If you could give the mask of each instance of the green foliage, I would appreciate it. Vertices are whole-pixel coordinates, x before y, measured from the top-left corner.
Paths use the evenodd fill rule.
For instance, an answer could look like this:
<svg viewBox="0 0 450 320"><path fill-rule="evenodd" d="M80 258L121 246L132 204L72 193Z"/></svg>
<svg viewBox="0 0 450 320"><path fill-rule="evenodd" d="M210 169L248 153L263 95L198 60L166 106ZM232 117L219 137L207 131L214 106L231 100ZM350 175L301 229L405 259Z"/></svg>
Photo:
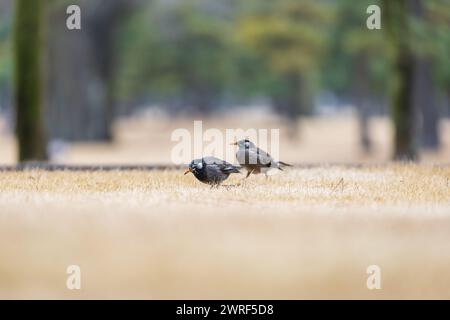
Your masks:
<svg viewBox="0 0 450 320"><path fill-rule="evenodd" d="M126 98L138 94L150 92L157 97L187 96L191 93L217 95L226 87L233 71L230 29L230 24L226 21L205 11L203 7L199 7L197 1L183 1L179 6L170 6L163 3L152 4L138 14L122 32L123 42L120 49L123 51L119 81L120 95Z"/></svg>
<svg viewBox="0 0 450 320"><path fill-rule="evenodd" d="M367 64L367 81L371 95L384 96L388 89L389 70L392 66L392 49L382 31L366 29L367 7L372 4L381 5L380 0L341 1L309 0L272 0L220 1L212 1L190 0L169 3L155 0L134 16L123 30L118 49L121 54L118 96L126 100L136 96L149 96L153 98L184 97L202 93L201 87L218 99L229 93L239 98L261 95L271 97L287 95L297 87L288 88L290 80L298 75L311 94L317 93L317 89L331 91L342 97L351 96L357 71L355 63L363 56ZM449 50L450 45L449 18L450 7L442 0L426 0L427 16L425 23L416 21L410 16L413 33L406 40L417 55L430 55L435 62L435 76L442 88L448 87L450 76ZM382 28L386 19L382 11Z"/></svg>
<svg viewBox="0 0 450 320"><path fill-rule="evenodd" d="M355 63L362 55L367 63L368 77L367 81L373 93L382 94L386 89L386 85L387 53L383 33L378 30L370 30L366 28L366 20L369 16L366 12L367 7L372 4L380 5L380 1L366 0L355 1L347 0L340 0L335 4L336 8L335 20L333 25L330 29L329 44L329 49L326 54L321 72L322 87L341 96L349 96L353 87L355 78Z"/></svg>
<svg viewBox="0 0 450 320"><path fill-rule="evenodd" d="M434 71L436 80L440 88L444 91L448 91L450 87L450 4L448 0L428 0L430 1L423 1L426 9L426 22L425 31L420 39L420 43L425 43L428 50L424 53L429 55L434 62Z"/></svg>
<svg viewBox="0 0 450 320"><path fill-rule="evenodd" d="M326 45L326 27L332 16L320 1L304 1L282 0L280 1L272 1L271 4L256 12L245 13L239 18L238 36L242 44L252 49L256 54L265 58L274 72L286 73L297 72L309 72L316 69Z"/></svg>
<svg viewBox="0 0 450 320"><path fill-rule="evenodd" d="M182 101L181 105L205 104L205 108L213 108L223 100L232 97L234 101L259 96L271 98L293 95L292 91L305 91L312 96L323 90L333 92L342 97L351 97L357 71L355 63L362 55L367 63L367 80L371 95L386 96L389 84L389 71L392 67L392 50L382 31L366 29L366 8L371 4L381 5L381 0L341 0L337 1L317 0L192 0L172 1L154 0L144 2L140 8L119 26L120 36L115 38L118 72L114 76L116 97L122 102L147 101ZM407 40L415 54L428 57L433 61L434 75L441 90L447 91L450 85L450 8L448 0L428 0L423 2L426 7L426 17L422 22L410 17L412 33ZM0 20L0 87L10 80L12 67L9 40L11 18ZM46 0L51 8L60 8L70 3L82 4L88 0ZM289 84L295 77L303 85L302 90ZM385 17L382 11L382 27L385 28Z"/></svg>
<svg viewBox="0 0 450 320"><path fill-rule="evenodd" d="M327 32L333 19L334 7L325 1L295 1L291 0L271 1L251 1L238 13L236 37L241 47L246 48L252 52L253 56L258 58L270 72L266 74L267 84L263 92L271 97L277 110L294 119L298 115L311 113L313 96L315 91L315 76L321 63L329 41Z"/></svg>
<svg viewBox="0 0 450 320"><path fill-rule="evenodd" d="M218 100L229 94L238 99L260 95L270 96L292 94L285 82L297 75L301 76L305 87L312 87L314 77L327 46L327 26L333 19L332 8L324 1L295 1L291 0L273 1L258 0L221 2L222 7L215 7L219 2L187 0L178 3L168 4L161 1L152 2L131 19L129 24L122 31L119 50L122 54L118 88L119 97L126 100L135 96L150 95L154 99L176 97L189 101L193 96L192 104L201 104L202 98Z"/></svg>
<svg viewBox="0 0 450 320"><path fill-rule="evenodd" d="M12 67L11 46L10 38L11 30L11 17L5 17L0 20L0 88L8 84L12 74Z"/></svg>

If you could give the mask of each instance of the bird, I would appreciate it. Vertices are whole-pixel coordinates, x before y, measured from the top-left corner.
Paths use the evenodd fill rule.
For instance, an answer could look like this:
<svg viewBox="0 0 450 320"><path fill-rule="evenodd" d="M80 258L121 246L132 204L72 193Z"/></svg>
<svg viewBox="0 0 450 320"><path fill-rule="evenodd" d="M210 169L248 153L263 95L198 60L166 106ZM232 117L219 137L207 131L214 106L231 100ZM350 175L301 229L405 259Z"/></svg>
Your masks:
<svg viewBox="0 0 450 320"><path fill-rule="evenodd" d="M216 186L217 188L224 181L228 178L230 174L235 173L241 173L240 170L241 168L225 161L212 156L208 156L200 159L195 159L189 164L188 169L184 173L184 175L191 173L200 181L206 184L208 184L212 187Z"/></svg>
<svg viewBox="0 0 450 320"><path fill-rule="evenodd" d="M236 157L239 164L247 170L247 174L245 178L246 179L252 174L257 174L264 173L268 178L268 171L272 169L276 169L283 170L283 167L290 166L291 165L281 161L276 161L266 152L257 147L254 143L247 139L231 143L238 146L238 150L236 153Z"/></svg>

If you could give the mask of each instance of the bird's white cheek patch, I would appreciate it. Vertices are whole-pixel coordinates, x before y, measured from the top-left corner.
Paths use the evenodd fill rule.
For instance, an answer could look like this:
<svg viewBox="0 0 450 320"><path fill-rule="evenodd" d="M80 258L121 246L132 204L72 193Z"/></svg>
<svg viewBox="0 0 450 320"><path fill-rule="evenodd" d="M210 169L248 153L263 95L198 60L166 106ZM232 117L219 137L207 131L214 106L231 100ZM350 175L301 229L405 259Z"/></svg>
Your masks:
<svg viewBox="0 0 450 320"><path fill-rule="evenodd" d="M203 165L201 162L196 165L196 166L198 169L202 169Z"/></svg>

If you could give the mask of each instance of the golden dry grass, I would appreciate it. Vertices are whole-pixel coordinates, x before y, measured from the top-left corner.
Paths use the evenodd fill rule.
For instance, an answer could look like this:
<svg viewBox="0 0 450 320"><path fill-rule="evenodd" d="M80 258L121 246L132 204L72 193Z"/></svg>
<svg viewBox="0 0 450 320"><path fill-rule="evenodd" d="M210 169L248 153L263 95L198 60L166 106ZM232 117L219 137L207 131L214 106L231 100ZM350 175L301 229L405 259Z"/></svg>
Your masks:
<svg viewBox="0 0 450 320"><path fill-rule="evenodd" d="M179 171L69 172L51 172L37 171L0 173L0 298L304 298L450 298L450 166L438 166L393 164L384 166L351 167L329 166L291 170L269 178L253 176L240 187L211 189ZM80 265L82 272L82 291L66 290L66 267L72 264ZM366 267L373 264L380 265L382 272L382 290L369 291L366 287ZM233 184L241 177L236 176L226 182Z"/></svg>

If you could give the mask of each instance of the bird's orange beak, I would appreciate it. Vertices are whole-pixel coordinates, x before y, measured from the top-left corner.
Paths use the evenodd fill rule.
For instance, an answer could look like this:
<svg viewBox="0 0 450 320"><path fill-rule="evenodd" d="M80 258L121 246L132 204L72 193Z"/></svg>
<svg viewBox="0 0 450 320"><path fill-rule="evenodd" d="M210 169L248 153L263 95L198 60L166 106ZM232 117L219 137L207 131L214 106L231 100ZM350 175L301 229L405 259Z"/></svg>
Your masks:
<svg viewBox="0 0 450 320"><path fill-rule="evenodd" d="M185 175L189 173L193 171L191 170L193 169L189 168L184 172L184 176Z"/></svg>
<svg viewBox="0 0 450 320"><path fill-rule="evenodd" d="M236 147L237 143L238 142L232 142L234 143L230 143L230 145L235 145Z"/></svg>

